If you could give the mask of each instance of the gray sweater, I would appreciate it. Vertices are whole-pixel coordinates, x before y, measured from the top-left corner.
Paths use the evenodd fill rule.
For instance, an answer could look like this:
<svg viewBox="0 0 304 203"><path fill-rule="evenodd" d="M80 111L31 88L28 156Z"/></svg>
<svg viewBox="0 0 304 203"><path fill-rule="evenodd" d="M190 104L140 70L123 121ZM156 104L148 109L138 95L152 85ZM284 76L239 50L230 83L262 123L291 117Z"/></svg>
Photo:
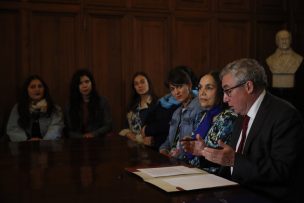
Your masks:
<svg viewBox="0 0 304 203"><path fill-rule="evenodd" d="M64 128L63 116L62 111L60 107L56 105L56 107L55 105L56 111L52 113L50 117L48 117L46 113L40 113L39 123L40 125L40 129L43 141L44 140L54 140L60 138L62 134L63 126ZM33 120L32 119L28 128L24 130L18 124L19 114L17 108L18 110L18 104L16 104L11 111L7 126L7 133L11 141L25 141L28 139L27 134L31 134L31 128Z"/></svg>

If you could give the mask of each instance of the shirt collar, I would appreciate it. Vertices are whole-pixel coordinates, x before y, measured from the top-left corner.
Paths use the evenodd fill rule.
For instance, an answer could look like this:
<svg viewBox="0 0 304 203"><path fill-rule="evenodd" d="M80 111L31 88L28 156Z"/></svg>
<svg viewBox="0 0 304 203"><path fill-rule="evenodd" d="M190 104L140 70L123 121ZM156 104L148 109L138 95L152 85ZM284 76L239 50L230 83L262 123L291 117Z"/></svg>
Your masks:
<svg viewBox="0 0 304 203"><path fill-rule="evenodd" d="M250 118L250 120L254 120L255 117L264 98L266 94L266 92L264 89L262 92L256 100L249 110L247 114Z"/></svg>

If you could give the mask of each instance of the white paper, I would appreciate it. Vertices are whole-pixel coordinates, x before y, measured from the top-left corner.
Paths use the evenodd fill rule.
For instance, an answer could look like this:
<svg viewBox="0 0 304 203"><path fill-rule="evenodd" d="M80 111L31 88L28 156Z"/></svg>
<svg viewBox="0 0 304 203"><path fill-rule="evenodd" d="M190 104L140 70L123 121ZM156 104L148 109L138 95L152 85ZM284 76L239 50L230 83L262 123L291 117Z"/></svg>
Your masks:
<svg viewBox="0 0 304 203"><path fill-rule="evenodd" d="M177 187L179 187L185 190L189 190L205 188L209 188L225 186L232 185L237 185L237 183L228 180L212 174L198 174L200 175L195 175L179 177L174 177L162 178L162 182L163 181Z"/></svg>
<svg viewBox="0 0 304 203"><path fill-rule="evenodd" d="M156 177L171 176L188 174L192 174L203 173L200 171L196 170L196 169L183 166L175 166L171 167L163 167L155 168L137 169L137 170L148 175L152 177Z"/></svg>

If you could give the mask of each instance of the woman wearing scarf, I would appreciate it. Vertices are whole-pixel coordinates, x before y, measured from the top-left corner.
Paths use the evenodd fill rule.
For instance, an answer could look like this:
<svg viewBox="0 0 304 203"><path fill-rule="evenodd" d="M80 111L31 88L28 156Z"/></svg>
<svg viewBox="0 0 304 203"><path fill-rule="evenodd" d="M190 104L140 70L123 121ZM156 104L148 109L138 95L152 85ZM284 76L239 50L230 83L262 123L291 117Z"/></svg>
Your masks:
<svg viewBox="0 0 304 203"><path fill-rule="evenodd" d="M156 105L152 108L148 115L145 123L141 133L144 139L143 140L144 144L149 146L153 149L158 150L162 143L164 143L168 135L170 126L170 121L175 110L180 106L180 102L170 93L169 93L164 96L160 98ZM175 67L175 69L183 71L187 73L190 77L192 85L192 94L196 96L198 95L197 86L198 80L195 74L189 67L182 65Z"/></svg>
<svg viewBox="0 0 304 203"><path fill-rule="evenodd" d="M233 123L237 116L232 110L226 108L222 101L223 101L223 91L221 87L221 83L218 72L212 72L201 77L198 87L199 91L199 101L201 106L204 110L197 115L195 121L194 130L190 139L194 139L198 136L205 141L206 145L209 147L217 148L219 139L226 143L230 137L231 133L232 133ZM201 157L196 157L190 154L186 154L185 158L191 165L202 168L210 172L217 172L218 166L206 160ZM190 142L186 141L181 144L185 146L188 145Z"/></svg>
<svg viewBox="0 0 304 203"><path fill-rule="evenodd" d="M185 71L177 67L171 70L168 75L166 83L173 97L180 103L180 107L175 110L171 119L170 124L169 133L164 143L160 146L159 151L162 154L169 157L173 157L181 160L184 156L184 152L180 146L180 142L185 136L190 135L193 130L193 126L195 117L201 110L198 99L192 91L192 83L190 75Z"/></svg>
<svg viewBox="0 0 304 203"><path fill-rule="evenodd" d="M62 112L60 107L54 104L49 93L48 87L44 81L37 75L33 75L28 78L24 82L21 95L19 101L13 108L10 115L7 126L7 133L11 141L42 140L54 140L60 138L62 134L62 130L64 125Z"/></svg>

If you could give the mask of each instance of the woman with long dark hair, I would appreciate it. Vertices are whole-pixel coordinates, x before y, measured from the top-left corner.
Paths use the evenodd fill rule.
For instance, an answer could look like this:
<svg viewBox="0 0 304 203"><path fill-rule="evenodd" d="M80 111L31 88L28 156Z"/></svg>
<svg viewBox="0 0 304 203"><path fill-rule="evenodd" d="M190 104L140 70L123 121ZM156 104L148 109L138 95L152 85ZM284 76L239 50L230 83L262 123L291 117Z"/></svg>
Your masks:
<svg viewBox="0 0 304 203"><path fill-rule="evenodd" d="M219 139L226 143L229 140L232 133L233 127L234 122L237 117L237 114L227 107L227 104L223 103L223 97L224 93L222 88L222 84L219 76L219 72L210 72L210 73L203 75L200 79L198 87L199 91L199 95L198 95L200 104L203 110L197 115L194 123L194 129L192 133L192 139L204 140L205 146L215 148L219 147L218 143ZM185 156L185 161L194 166L202 168L212 173L218 172L219 166L210 162L199 156L193 156L191 153ZM182 142L183 147L188 151L193 148L194 142L184 141L186 142Z"/></svg>
<svg viewBox="0 0 304 203"><path fill-rule="evenodd" d="M13 108L10 115L7 126L7 133L11 141L39 140L41 139L48 140L52 140L60 138L62 134L63 125L63 118L61 108L53 103L53 101L49 93L49 89L46 83L37 75L33 75L28 77L25 81L23 85L21 94L18 102Z"/></svg>
<svg viewBox="0 0 304 203"><path fill-rule="evenodd" d="M103 135L111 131L112 127L112 120L110 112L110 108L106 99L98 94L96 88L96 84L94 78L92 74L89 70L84 69L80 69L74 73L70 85L70 95L69 104L67 105L65 122L66 126L66 130L69 137L76 138L92 138L101 135Z"/></svg>
<svg viewBox="0 0 304 203"><path fill-rule="evenodd" d="M128 108L127 119L127 128L121 131L119 134L125 136L134 141L141 142L144 140L141 134L141 130L143 125L144 124L148 114L151 109L157 101L157 98L153 90L152 84L149 78L146 73L142 72L136 72L132 78L131 94L130 103Z"/></svg>

